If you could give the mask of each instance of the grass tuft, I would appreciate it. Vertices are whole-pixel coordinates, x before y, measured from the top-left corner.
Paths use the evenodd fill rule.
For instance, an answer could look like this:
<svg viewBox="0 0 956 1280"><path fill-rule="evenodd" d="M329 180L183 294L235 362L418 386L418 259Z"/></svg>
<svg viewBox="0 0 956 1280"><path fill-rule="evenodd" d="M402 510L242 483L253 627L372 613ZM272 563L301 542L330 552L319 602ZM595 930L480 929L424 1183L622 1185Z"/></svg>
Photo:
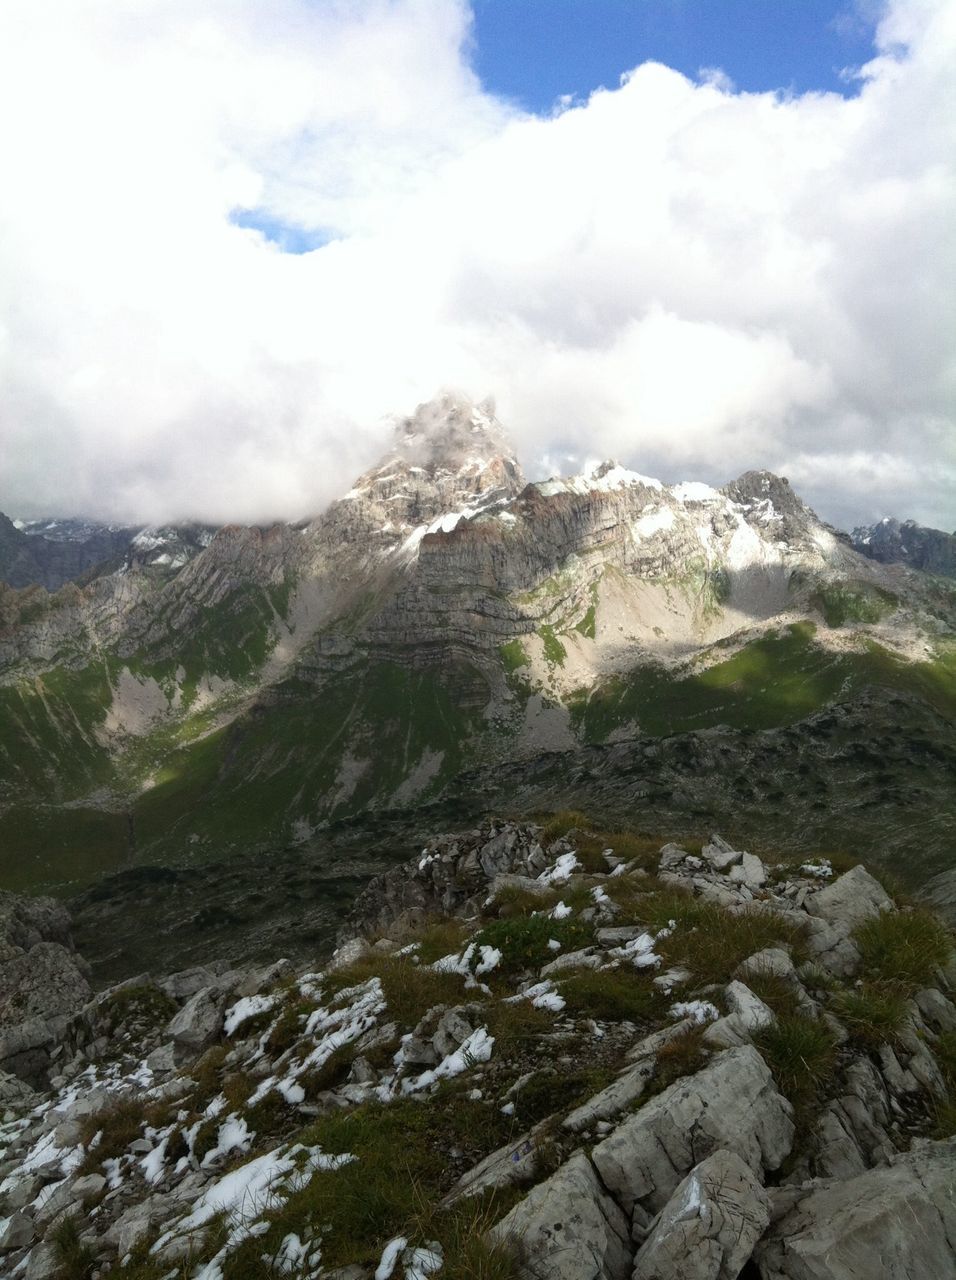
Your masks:
<svg viewBox="0 0 956 1280"><path fill-rule="evenodd" d="M516 917L496 920L486 925L475 937L476 944L495 947L502 952L501 973L512 974L529 969L538 969L557 954L548 946L550 940L558 940L564 953L587 947L593 940L594 932L592 926L573 918L557 920L544 915L534 915L527 917Z"/></svg>
<svg viewBox="0 0 956 1280"><path fill-rule="evenodd" d="M648 1023L664 1015L668 1001L652 983L653 971L639 972L632 967L598 971L589 969L578 971L560 983L560 992L566 1002L568 1011L574 1015L610 1022L630 1021L638 1023Z"/></svg>
<svg viewBox="0 0 956 1280"><path fill-rule="evenodd" d="M864 970L882 982L902 984L912 990L932 983L937 969L945 965L953 951L953 938L935 915L923 908L885 913L858 926L853 935L861 952Z"/></svg>
<svg viewBox="0 0 956 1280"><path fill-rule="evenodd" d="M753 1041L770 1068L779 1089L794 1107L794 1120L799 1133L808 1134L813 1119L825 1100L836 1062L837 1045L833 1035L824 1022L802 1014L779 1017L776 1022L757 1033Z"/></svg>
<svg viewBox="0 0 956 1280"><path fill-rule="evenodd" d="M833 999L833 1010L846 1027L852 1041L866 1049L878 1048L882 1044L895 1044L907 1020L907 1000L898 988L876 983L867 983L856 989L836 994Z"/></svg>

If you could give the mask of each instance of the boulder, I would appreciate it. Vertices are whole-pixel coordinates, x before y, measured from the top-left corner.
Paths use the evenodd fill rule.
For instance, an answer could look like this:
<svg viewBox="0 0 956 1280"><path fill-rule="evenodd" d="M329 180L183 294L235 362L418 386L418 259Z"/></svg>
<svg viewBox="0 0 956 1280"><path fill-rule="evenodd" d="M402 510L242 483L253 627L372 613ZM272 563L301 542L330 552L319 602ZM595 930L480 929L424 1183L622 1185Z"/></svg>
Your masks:
<svg viewBox="0 0 956 1280"><path fill-rule="evenodd" d="M464 1197L480 1194L489 1189L494 1189L531 1182L538 1173L541 1158L540 1149L540 1139L548 1122L542 1122L529 1132L493 1152L462 1176L442 1202L442 1208L448 1208Z"/></svg>
<svg viewBox="0 0 956 1280"><path fill-rule="evenodd" d="M756 1174L777 1169L791 1150L794 1129L791 1106L777 1091L768 1067L754 1048L750 1045L724 1051L694 1076L679 1081L654 1098L593 1149L592 1158L603 1182L628 1213L638 1202L655 1212L662 1209L679 1183L695 1165L721 1147L738 1154Z"/></svg>
<svg viewBox="0 0 956 1280"><path fill-rule="evenodd" d="M909 1153L896 1156L892 1165L871 1170L843 1182L824 1182L809 1189L774 1225L769 1235L758 1245L755 1253L763 1280L860 1280L865 1277L895 1280L956 1280L956 1138L941 1142L916 1142Z"/></svg>
<svg viewBox="0 0 956 1280"><path fill-rule="evenodd" d="M731 1151L718 1150L699 1165L679 1184L635 1258L632 1280L735 1280L770 1221L770 1199L748 1165Z"/></svg>
<svg viewBox="0 0 956 1280"><path fill-rule="evenodd" d="M894 904L881 885L863 867L858 865L815 894L807 898L805 906L808 913L848 932L865 921L877 917L881 912L895 910Z"/></svg>
<svg viewBox="0 0 956 1280"><path fill-rule="evenodd" d="M216 1041L222 1029L224 1009L229 995L218 986L208 986L196 992L171 1019L166 1028L166 1034L173 1040L178 1058L198 1055Z"/></svg>
<svg viewBox="0 0 956 1280"><path fill-rule="evenodd" d="M0 1224L0 1253L28 1247L34 1238L35 1230L32 1218L20 1211L16 1211Z"/></svg>
<svg viewBox="0 0 956 1280"><path fill-rule="evenodd" d="M767 874L760 857L747 853L743 853L739 864L732 867L729 873L730 880L751 890L762 888L767 879Z"/></svg>
<svg viewBox="0 0 956 1280"><path fill-rule="evenodd" d="M740 862L744 855L743 853L735 850L724 840L719 835L714 834L709 843L703 846L701 855L717 872L726 872L733 866Z"/></svg>
<svg viewBox="0 0 956 1280"><path fill-rule="evenodd" d="M532 1189L489 1233L491 1240L517 1243L526 1273L537 1280L627 1280L631 1272L632 1250L630 1246L628 1222L618 1207L603 1189L586 1155L578 1151L552 1176Z"/></svg>

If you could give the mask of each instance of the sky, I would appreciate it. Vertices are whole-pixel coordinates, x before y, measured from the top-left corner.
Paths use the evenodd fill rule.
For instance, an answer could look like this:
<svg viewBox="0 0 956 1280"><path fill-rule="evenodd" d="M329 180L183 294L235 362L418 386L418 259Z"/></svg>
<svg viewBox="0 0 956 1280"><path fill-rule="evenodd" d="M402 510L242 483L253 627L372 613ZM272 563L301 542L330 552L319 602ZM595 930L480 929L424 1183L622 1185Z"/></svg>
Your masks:
<svg viewBox="0 0 956 1280"><path fill-rule="evenodd" d="M392 420L447 387L495 400L528 474L536 478L607 456L663 479L721 483L754 466L781 472L824 517L846 528L890 514L953 530L956 514L956 7L948 0L800 0L135 0L3 0L0 20L0 510L20 516L81 513L125 521L295 519L320 510L387 448Z"/></svg>

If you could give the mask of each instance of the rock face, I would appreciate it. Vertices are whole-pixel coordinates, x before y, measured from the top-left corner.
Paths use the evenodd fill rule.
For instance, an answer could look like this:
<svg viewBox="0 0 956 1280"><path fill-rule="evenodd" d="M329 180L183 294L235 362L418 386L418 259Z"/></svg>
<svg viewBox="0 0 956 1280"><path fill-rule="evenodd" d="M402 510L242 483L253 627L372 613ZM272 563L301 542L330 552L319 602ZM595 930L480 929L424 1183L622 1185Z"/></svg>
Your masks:
<svg viewBox="0 0 956 1280"><path fill-rule="evenodd" d="M324 513L292 527L140 530L120 568L58 593L0 591L0 705L11 746L0 758L0 806L28 806L41 827L23 823L14 854L31 855L65 805L84 805L103 829L103 862L158 864L304 844L337 820L459 800L473 768L529 769L555 800L566 780L553 777L562 756L569 777L579 777L594 749L608 747L622 785L639 783L647 807L683 806L683 812L767 814L784 794L811 820L830 812L819 767L805 773L804 740L788 732L791 724L846 701L868 741L875 736L872 685L907 688L920 722L932 713L931 682L917 694L905 663L954 634L956 609L933 582L860 556L815 517L783 478L752 471L720 489L697 483L668 485L608 461L577 475L527 484L491 406L446 394L398 424L392 449ZM914 848L929 839L928 862L937 859L949 835L941 823L880 822L878 810L902 808L915 819L932 807L925 793L947 769L953 726L944 714L891 796L879 779L920 727L868 753L849 732L842 781L854 786L846 807ZM177 790L162 809L150 808L151 791L167 765L182 777L203 769L209 787ZM800 698L779 697L760 672L816 672L800 684ZM845 630L838 652L813 637L827 626ZM477 790L455 824L488 810ZM737 873L751 889L760 889L748 854ZM886 647L903 665L873 657L870 642ZM748 729L777 732L766 744L738 732ZM694 767L700 754L716 756L713 772ZM828 729L807 725L807 750ZM720 727L731 760L707 734ZM674 780L653 756L669 757ZM126 825L102 815L128 812Z"/></svg>
<svg viewBox="0 0 956 1280"><path fill-rule="evenodd" d="M69 915L63 906L50 898L28 899L4 892L0 896L0 1071L10 1072L31 1084L45 1083L52 1053L60 1044L69 1020L92 994L83 962L72 949Z"/></svg>
<svg viewBox="0 0 956 1280"><path fill-rule="evenodd" d="M778 1220L768 1238L758 1246L757 1255L763 1280L856 1280L860 1277L880 1277L889 1280L952 1280L956 1275L956 1140L921 1144L908 1154L896 1156L888 1167L873 1169L845 1182L825 1182L808 1190L788 1213Z"/></svg>

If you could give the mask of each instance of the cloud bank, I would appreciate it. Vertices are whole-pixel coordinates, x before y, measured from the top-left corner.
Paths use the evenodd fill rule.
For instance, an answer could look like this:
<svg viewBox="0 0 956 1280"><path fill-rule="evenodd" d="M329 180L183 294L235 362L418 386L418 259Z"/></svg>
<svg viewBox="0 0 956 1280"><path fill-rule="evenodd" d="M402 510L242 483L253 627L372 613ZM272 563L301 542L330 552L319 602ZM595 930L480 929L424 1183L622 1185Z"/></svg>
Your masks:
<svg viewBox="0 0 956 1280"><path fill-rule="evenodd" d="M302 517L336 496L387 443L386 414L407 412L444 385L492 395L530 473L606 455L665 478L723 482L750 466L782 471L825 516L845 525L891 512L949 529L956 521L956 8L946 0L890 0L854 96L742 94L717 73L694 82L657 63L636 67L617 86L540 119L486 94L470 68L471 12L464 0L75 0L4 0L0 19L0 509L19 514L84 512L119 518L241 520ZM248 223L309 241L314 250L293 255Z"/></svg>

